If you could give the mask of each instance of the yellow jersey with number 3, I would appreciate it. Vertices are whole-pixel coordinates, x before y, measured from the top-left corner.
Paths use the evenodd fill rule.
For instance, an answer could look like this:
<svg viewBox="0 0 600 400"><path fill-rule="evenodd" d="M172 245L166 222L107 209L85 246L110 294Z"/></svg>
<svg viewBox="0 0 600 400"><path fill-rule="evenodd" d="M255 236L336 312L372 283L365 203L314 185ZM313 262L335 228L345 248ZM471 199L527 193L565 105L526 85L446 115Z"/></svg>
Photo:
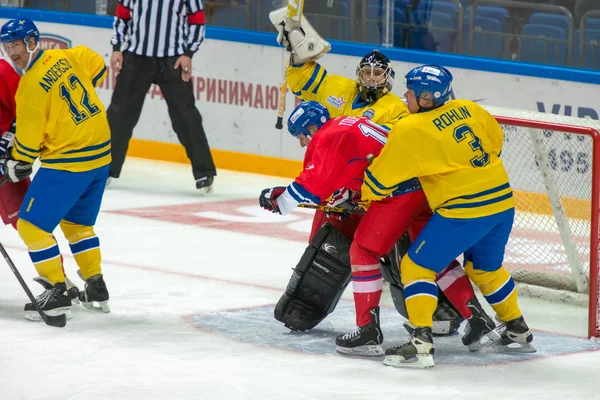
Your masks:
<svg viewBox="0 0 600 400"><path fill-rule="evenodd" d="M106 68L102 57L87 47L80 46L70 49L63 49L40 51L32 62L30 67L21 79L16 96L16 133L12 155L15 159L32 163L35 159L39 157L43 167L74 172L84 172L110 164L111 158L110 131L104 107L94 90L106 76Z"/></svg>
<svg viewBox="0 0 600 400"><path fill-rule="evenodd" d="M499 157L503 142L503 131L493 116L475 102L464 100L453 100L434 110L412 115L397 122L389 133L387 145L366 171L362 189L362 200L379 200L392 192L398 184L412 177L419 179L433 211L447 218L474 218L492 215L515 207L507 173Z"/></svg>

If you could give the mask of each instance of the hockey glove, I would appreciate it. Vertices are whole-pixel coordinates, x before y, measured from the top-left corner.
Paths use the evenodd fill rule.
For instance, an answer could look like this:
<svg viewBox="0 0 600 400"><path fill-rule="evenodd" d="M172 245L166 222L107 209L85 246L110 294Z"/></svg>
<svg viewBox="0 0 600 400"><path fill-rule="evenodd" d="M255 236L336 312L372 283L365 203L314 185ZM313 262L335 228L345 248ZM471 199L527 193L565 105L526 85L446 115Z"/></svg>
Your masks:
<svg viewBox="0 0 600 400"><path fill-rule="evenodd" d="M347 219L351 215L351 211L358 208L358 204L352 200L353 198L353 191L346 189L342 189L335 191L330 200L327 204L327 206L332 207L342 208L348 210L348 212L326 212L325 214L326 218L336 219L342 221Z"/></svg>
<svg viewBox="0 0 600 400"><path fill-rule="evenodd" d="M274 187L272 188L268 188L263 190L259 198L259 205L264 209L273 213L277 213L281 214L281 212L277 201L278 197L282 195L285 191L287 187Z"/></svg>
<svg viewBox="0 0 600 400"><path fill-rule="evenodd" d="M301 27L300 23L287 18L279 24L283 27L282 28L277 37L277 42L284 45L287 51L292 52L294 47L298 44L304 40L305 36L304 32Z"/></svg>
<svg viewBox="0 0 600 400"><path fill-rule="evenodd" d="M27 178L31 175L33 166L33 164L22 161L19 161L8 158L4 158L0 160L0 174L3 176L3 180L7 180L14 183L18 182Z"/></svg>
<svg viewBox="0 0 600 400"><path fill-rule="evenodd" d="M0 158L4 158L8 152L11 147L13 147L14 137L14 133L10 131L6 131L2 135L0 139Z"/></svg>

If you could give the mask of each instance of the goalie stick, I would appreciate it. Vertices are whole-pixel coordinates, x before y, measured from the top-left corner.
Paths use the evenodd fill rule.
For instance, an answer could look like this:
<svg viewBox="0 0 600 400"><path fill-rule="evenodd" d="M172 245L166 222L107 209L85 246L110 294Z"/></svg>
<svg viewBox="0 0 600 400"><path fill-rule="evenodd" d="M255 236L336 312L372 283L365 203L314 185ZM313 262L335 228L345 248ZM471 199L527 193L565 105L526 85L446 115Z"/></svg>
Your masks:
<svg viewBox="0 0 600 400"><path fill-rule="evenodd" d="M54 316L50 316L44 313L36 299L24 281L23 278L11 259L3 245L0 242L0 252L14 274L27 295L29 299L41 317L47 325L55 327L66 327L67 319L65 314Z"/></svg>
<svg viewBox="0 0 600 400"><path fill-rule="evenodd" d="M289 55L284 62L284 66L283 79L280 87L277 120L275 127L280 131L283 127L283 116L286 106L287 82L287 70L289 66L292 55L290 51ZM303 13L304 3L305 0L288 0L287 9L287 17L299 23L301 23Z"/></svg>

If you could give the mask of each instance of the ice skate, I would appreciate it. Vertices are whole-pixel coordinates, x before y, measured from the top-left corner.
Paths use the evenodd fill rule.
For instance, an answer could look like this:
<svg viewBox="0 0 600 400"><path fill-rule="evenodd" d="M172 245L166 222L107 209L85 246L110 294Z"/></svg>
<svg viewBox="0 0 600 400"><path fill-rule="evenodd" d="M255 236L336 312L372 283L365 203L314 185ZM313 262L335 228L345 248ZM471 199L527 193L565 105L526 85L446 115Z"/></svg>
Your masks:
<svg viewBox="0 0 600 400"><path fill-rule="evenodd" d="M45 290L35 298L43 312L50 316L65 314L68 320L72 318L71 309L71 300L67 293L67 285L63 282L58 282L53 285L48 279L41 277L37 277L33 279L42 285ZM27 303L24 308L25 314L25 318L31 321L39 321L43 320L32 303Z"/></svg>
<svg viewBox="0 0 600 400"><path fill-rule="evenodd" d="M200 192L200 193L205 195L212 192L212 186L214 181L214 177L210 176L211 177L203 177L199 179L196 180L196 187Z"/></svg>
<svg viewBox="0 0 600 400"><path fill-rule="evenodd" d="M471 351L477 351L484 347L491 346L501 341L501 334L495 330L496 326L492 319L487 314L477 299L473 298L467 302L467 307L472 311L472 316L467 320L467 324L462 339L462 343Z"/></svg>
<svg viewBox="0 0 600 400"><path fill-rule="evenodd" d="M86 308L92 310L106 313L110 312L110 307L108 303L109 297L109 293L104 282L102 274L95 275L87 279L85 285L85 289L79 293L79 299L82 305Z"/></svg>
<svg viewBox="0 0 600 400"><path fill-rule="evenodd" d="M520 353L532 353L538 350L532 345L533 335L529 329L522 316L521 317L511 320L502 325L500 328L502 328L500 342L495 346L505 352Z"/></svg>
<svg viewBox="0 0 600 400"><path fill-rule="evenodd" d="M383 349L381 345L383 341L383 336L379 322L379 307L375 307L370 310L371 322L367 325L358 328L354 331L343 335L339 335L336 339L336 351L343 354L366 356L380 356L384 354Z"/></svg>
<svg viewBox="0 0 600 400"><path fill-rule="evenodd" d="M413 333L410 338L409 342L403 345L387 349L385 353L385 357L383 361L384 365L403 368L429 368L435 366L433 358L434 350L431 328L427 327L415 327Z"/></svg>

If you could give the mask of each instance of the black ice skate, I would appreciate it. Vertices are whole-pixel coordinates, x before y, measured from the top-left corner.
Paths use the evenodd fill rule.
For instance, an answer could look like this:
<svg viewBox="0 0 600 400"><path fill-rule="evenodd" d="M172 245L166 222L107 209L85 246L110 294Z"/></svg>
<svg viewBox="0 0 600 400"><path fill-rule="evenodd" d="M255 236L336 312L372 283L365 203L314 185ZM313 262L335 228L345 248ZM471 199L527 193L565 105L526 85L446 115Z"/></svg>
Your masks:
<svg viewBox="0 0 600 400"><path fill-rule="evenodd" d="M203 177L196 180L196 188L203 194L207 194L211 192L212 192L212 187L214 180L214 176L209 176L211 177Z"/></svg>
<svg viewBox="0 0 600 400"><path fill-rule="evenodd" d="M435 366L433 358L434 350L431 328L427 327L415 327L409 341L405 345L390 348L386 350L385 357L383 361L384 365L403 368L429 368Z"/></svg>
<svg viewBox="0 0 600 400"><path fill-rule="evenodd" d="M65 314L67 319L72 319L71 309L71 300L67 293L67 288L65 282L58 282L53 285L48 279L41 277L37 277L33 279L42 285L45 290L35 298L41 308L48 316L55 316ZM31 321L39 321L43 320L32 303L27 303L24 308L25 314L25 318Z"/></svg>
<svg viewBox="0 0 600 400"><path fill-rule="evenodd" d="M472 311L472 316L467 320L467 324L462 339L462 343L471 351L477 351L484 347L491 346L501 341L501 334L495 330L496 326L492 319L487 314L476 297L475 297L467 302L467 307Z"/></svg>
<svg viewBox="0 0 600 400"><path fill-rule="evenodd" d="M434 336L451 336L457 333L460 326L464 319L454 308L447 300L438 301L438 305L433 315L432 334ZM415 327L407 320L403 322L403 327L405 328L409 335L412 335Z"/></svg>
<svg viewBox="0 0 600 400"><path fill-rule="evenodd" d="M84 291L79 292L79 299L82 305L88 309L107 313L110 312L110 307L108 303L109 297L109 293L104 282L102 274L98 274L91 277L86 280Z"/></svg>
<svg viewBox="0 0 600 400"><path fill-rule="evenodd" d="M529 329L522 316L518 318L511 320L502 325L503 331L501 334L501 341L496 346L507 352L522 353L532 353L537 351L531 342L533 341L533 335Z"/></svg>
<svg viewBox="0 0 600 400"><path fill-rule="evenodd" d="M375 307L370 310L371 322L367 325L358 328L354 331L343 335L339 335L336 339L336 351L343 354L366 356L380 356L384 354L382 347L383 337L379 322L379 307Z"/></svg>

